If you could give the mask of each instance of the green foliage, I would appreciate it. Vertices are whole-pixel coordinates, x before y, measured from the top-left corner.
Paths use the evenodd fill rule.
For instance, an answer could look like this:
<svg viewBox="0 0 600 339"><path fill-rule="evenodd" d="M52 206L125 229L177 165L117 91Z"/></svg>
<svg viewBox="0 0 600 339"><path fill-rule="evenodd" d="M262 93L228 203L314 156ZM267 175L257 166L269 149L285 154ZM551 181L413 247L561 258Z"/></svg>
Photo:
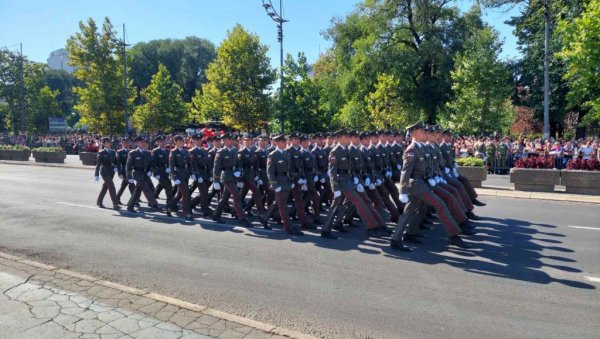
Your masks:
<svg viewBox="0 0 600 339"><path fill-rule="evenodd" d="M30 148L26 146L20 145L0 145L0 150L4 150L21 151L30 151Z"/></svg>
<svg viewBox="0 0 600 339"><path fill-rule="evenodd" d="M303 53L299 53L296 61L291 55L287 55L284 67L284 86L283 105L285 114L286 130L296 130L310 133L318 131L325 131L331 123L333 118L333 113L329 110L323 108L320 104L320 99L321 91L319 86L316 81L308 76L309 68L306 57ZM276 104L280 104L280 92L277 92Z"/></svg>
<svg viewBox="0 0 600 339"><path fill-rule="evenodd" d="M133 101L135 89L129 84L129 93L124 93L123 72L123 64L121 57L122 48L115 36L112 25L109 19L105 18L100 32L93 18L89 18L87 24L80 22L80 31L76 33L67 40L67 49L72 66L76 67L75 77L84 83L84 87L74 87L72 91L79 96L80 100L74 109L80 112L82 123L86 124L92 132L98 132L104 134L113 134L122 133L125 128L125 99L130 105Z"/></svg>
<svg viewBox="0 0 600 339"><path fill-rule="evenodd" d="M512 90L510 73L506 65L498 60L501 49L501 44L495 31L489 27L485 27L465 41L465 52L458 53L455 62L455 68L452 72L453 83L452 87L455 97L454 101L447 104L447 111L443 118L444 124L463 134L476 134L508 129L512 116L512 107L507 102Z"/></svg>
<svg viewBox="0 0 600 339"><path fill-rule="evenodd" d="M32 152L45 153L51 153L60 152L64 152L64 149L60 147L38 147L33 149L32 148Z"/></svg>
<svg viewBox="0 0 600 339"><path fill-rule="evenodd" d="M31 109L31 115L29 121L30 126L27 131L41 133L47 133L49 130L49 117L61 116L63 115L56 98L59 94L58 90L53 91L47 86L40 89L38 95L33 98Z"/></svg>
<svg viewBox="0 0 600 339"><path fill-rule="evenodd" d="M267 91L276 78L275 71L271 68L269 59L266 55L268 47L261 44L257 35L249 33L239 24L229 31L227 37L217 49L217 57L209 66L206 73L208 82L202 86L202 93L198 92L193 101L192 118L198 121L209 117L217 111L221 112L224 123L243 130L251 130L258 129L262 124L269 121L271 113L271 100Z"/></svg>
<svg viewBox="0 0 600 339"><path fill-rule="evenodd" d="M569 81L571 88L568 98L571 107L582 107L589 110L585 120L586 123L600 122L600 4L600 0L589 0L581 16L571 21L564 19L560 21L559 27L563 48L557 55L566 62L566 72L563 77Z"/></svg>
<svg viewBox="0 0 600 339"><path fill-rule="evenodd" d="M140 92L150 84L153 75L158 72L159 64L164 65L172 76L173 81L183 89L183 97L184 101L189 102L194 95L196 91L206 80L205 72L208 65L215 57L215 48L214 44L207 40L196 37L187 37L184 39L169 39L153 40L146 42L141 42L134 45L128 52L131 61L131 76L134 86L136 86Z"/></svg>
<svg viewBox="0 0 600 339"><path fill-rule="evenodd" d="M402 129L423 119L423 115L413 107L414 100L411 100L411 93L414 93L414 89L410 83L401 82L400 79L395 78L393 75L381 74L378 78L373 92L369 93L365 99L372 127L379 129L386 129L390 128L397 129Z"/></svg>
<svg viewBox="0 0 600 339"><path fill-rule="evenodd" d="M45 73L42 77L42 83L54 91L58 91L56 98L62 112L61 116L69 116L73 111L73 107L76 103L78 99L73 91L73 87L82 87L83 83L78 80L71 74L63 70L55 70L47 69Z"/></svg>
<svg viewBox="0 0 600 339"><path fill-rule="evenodd" d="M481 167L485 165L483 159L474 157L468 157L466 158L457 158L456 160L459 166L477 167Z"/></svg>
<svg viewBox="0 0 600 339"><path fill-rule="evenodd" d="M170 132L173 126L176 124L182 123L186 114L186 107L182 99L183 92L180 86L172 81L170 73L164 65L159 63L158 72L153 75L150 84L141 93L144 103L136 108L133 117L134 126L140 130L145 132L154 131L163 131Z"/></svg>

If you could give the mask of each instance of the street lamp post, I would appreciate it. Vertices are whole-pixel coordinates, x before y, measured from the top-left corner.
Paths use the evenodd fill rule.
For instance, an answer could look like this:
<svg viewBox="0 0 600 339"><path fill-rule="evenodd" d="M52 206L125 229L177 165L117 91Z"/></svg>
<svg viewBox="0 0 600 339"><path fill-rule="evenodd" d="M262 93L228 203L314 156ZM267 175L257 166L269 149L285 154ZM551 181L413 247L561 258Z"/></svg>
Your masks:
<svg viewBox="0 0 600 339"><path fill-rule="evenodd" d="M543 135L544 139L549 138L550 131L549 122L549 105L550 101L549 94L549 60L550 38L550 0L544 0L545 13L544 52L544 80L543 89L544 93L543 114L544 118L543 129Z"/></svg>
<svg viewBox="0 0 600 339"><path fill-rule="evenodd" d="M280 46L280 110L279 119L281 127L281 133L284 133L284 114L283 93L284 89L283 80L283 23L290 21L283 18L282 7L282 0L279 1L279 12L276 11L271 1L272 0L262 0L263 6L266 10L267 14L271 19L277 23L278 35L277 35Z"/></svg>

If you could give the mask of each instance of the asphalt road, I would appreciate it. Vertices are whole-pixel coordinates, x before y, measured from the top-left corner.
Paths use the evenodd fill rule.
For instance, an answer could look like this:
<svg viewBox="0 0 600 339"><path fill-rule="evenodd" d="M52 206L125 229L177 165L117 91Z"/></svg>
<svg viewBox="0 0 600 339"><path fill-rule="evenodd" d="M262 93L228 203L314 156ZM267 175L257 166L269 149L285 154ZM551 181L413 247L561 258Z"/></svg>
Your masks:
<svg viewBox="0 0 600 339"><path fill-rule="evenodd" d="M365 239L362 228L353 229L351 234L335 241L325 240L312 233L304 237L291 239L282 231L246 230L230 225L217 225L200 219L192 224L148 213L143 216L98 209L93 206L101 184L94 182L91 170L0 165L0 250L136 287L144 288L243 316L327 338L525 338L600 338L600 225L597 205L575 204L515 199L481 198L489 204L476 212L486 219L478 222L480 233L469 240L475 247L471 250L448 249L441 227L426 232L425 244L408 254L391 251L384 239Z"/></svg>

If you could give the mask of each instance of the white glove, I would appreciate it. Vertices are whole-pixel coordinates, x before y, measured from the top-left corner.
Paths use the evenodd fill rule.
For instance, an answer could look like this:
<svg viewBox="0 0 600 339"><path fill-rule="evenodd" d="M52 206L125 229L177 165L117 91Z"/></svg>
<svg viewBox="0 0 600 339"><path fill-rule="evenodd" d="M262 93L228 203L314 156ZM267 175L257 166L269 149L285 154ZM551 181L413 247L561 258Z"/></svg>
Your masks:
<svg viewBox="0 0 600 339"><path fill-rule="evenodd" d="M95 181L99 181L99 176L95 176Z"/></svg>
<svg viewBox="0 0 600 339"><path fill-rule="evenodd" d="M356 177L352 178L354 179L354 185L358 185L359 183L359 179Z"/></svg>
<svg viewBox="0 0 600 339"><path fill-rule="evenodd" d="M364 188L365 187L361 184L358 184L357 187L357 191L361 193L365 191Z"/></svg>
<svg viewBox="0 0 600 339"><path fill-rule="evenodd" d="M433 179L428 179L428 182L431 187L435 187L436 183L437 182Z"/></svg>
<svg viewBox="0 0 600 339"><path fill-rule="evenodd" d="M454 168L453 171L455 177L458 177L459 175L459 174L456 168Z"/></svg>
<svg viewBox="0 0 600 339"><path fill-rule="evenodd" d="M375 186L376 185L377 186L381 186L382 182L379 178L378 180L377 178Z"/></svg>
<svg viewBox="0 0 600 339"><path fill-rule="evenodd" d="M121 179L122 181L123 177L122 175L118 175L119 179Z"/></svg>
<svg viewBox="0 0 600 339"><path fill-rule="evenodd" d="M302 191L307 191L308 189L306 184L303 184L301 188Z"/></svg>
<svg viewBox="0 0 600 339"><path fill-rule="evenodd" d="M365 184L366 186L370 186L371 184L370 178L367 177L365 180Z"/></svg>
<svg viewBox="0 0 600 339"><path fill-rule="evenodd" d="M116 173L118 172L118 168L116 166L114 169L115 174Z"/></svg>
<svg viewBox="0 0 600 339"><path fill-rule="evenodd" d="M130 184L134 184L136 182L132 179L128 179L128 181Z"/></svg>
<svg viewBox="0 0 600 339"><path fill-rule="evenodd" d="M454 168L458 168L458 163L456 162L454 162Z"/></svg>
<svg viewBox="0 0 600 339"><path fill-rule="evenodd" d="M401 170L402 166L399 164L397 164L396 168L397 166L397 170Z"/></svg>
<svg viewBox="0 0 600 339"><path fill-rule="evenodd" d="M234 177L239 178L241 176L241 172L240 171L236 171L233 173Z"/></svg>
<svg viewBox="0 0 600 339"><path fill-rule="evenodd" d="M407 194L400 194L399 199L402 203L407 203L409 200L409 198Z"/></svg>
<svg viewBox="0 0 600 339"><path fill-rule="evenodd" d="M434 179L437 185L438 184L441 182L441 181L439 177L437 176L435 177L434 178Z"/></svg>
<svg viewBox="0 0 600 339"><path fill-rule="evenodd" d="M238 188L242 189L244 187L244 183L242 182L238 182L237 185Z"/></svg>
<svg viewBox="0 0 600 339"><path fill-rule="evenodd" d="M160 180L160 175L156 175L155 178L158 180Z"/></svg>
<svg viewBox="0 0 600 339"><path fill-rule="evenodd" d="M261 184L262 186L264 182L260 179L257 181L257 183L260 187Z"/></svg>
<svg viewBox="0 0 600 339"><path fill-rule="evenodd" d="M291 185L291 189L292 189L296 186L295 185L293 182Z"/></svg>
<svg viewBox="0 0 600 339"><path fill-rule="evenodd" d="M450 174L450 169L448 167L444 167L446 168L444 169L446 174Z"/></svg>
<svg viewBox="0 0 600 339"><path fill-rule="evenodd" d="M441 182L445 184L448 184L446 180L442 178L441 177Z"/></svg>
<svg viewBox="0 0 600 339"><path fill-rule="evenodd" d="M181 184L181 181L178 179L173 182L176 186Z"/></svg>
<svg viewBox="0 0 600 339"><path fill-rule="evenodd" d="M211 177L213 176L209 177L209 181L212 182L213 182L213 177Z"/></svg>
<svg viewBox="0 0 600 339"><path fill-rule="evenodd" d="M391 171L386 171L385 176L387 177L391 177L392 175Z"/></svg>
<svg viewBox="0 0 600 339"><path fill-rule="evenodd" d="M340 197L341 195L341 191L335 191L334 194L334 198Z"/></svg>
<svg viewBox="0 0 600 339"><path fill-rule="evenodd" d="M220 184L218 182L214 182L216 183L213 183L213 189L217 191L219 191L221 188Z"/></svg>
<svg viewBox="0 0 600 339"><path fill-rule="evenodd" d="M320 181L320 182L324 184L325 182L326 184L326 179L325 178L321 178Z"/></svg>
<svg viewBox="0 0 600 339"><path fill-rule="evenodd" d="M148 177L151 177L152 176L152 172L150 171L148 171L147 174Z"/></svg>
<svg viewBox="0 0 600 339"><path fill-rule="evenodd" d="M196 176L193 174L189 176L191 177L190 178L194 181L196 180Z"/></svg>
<svg viewBox="0 0 600 339"><path fill-rule="evenodd" d="M170 167L167 167L165 170L165 171L167 174L171 173L171 171Z"/></svg>
<svg viewBox="0 0 600 339"><path fill-rule="evenodd" d="M302 184L304 183L302 179L298 179L297 183L301 185Z"/></svg>
<svg viewBox="0 0 600 339"><path fill-rule="evenodd" d="M318 176L314 176L313 181L313 182L317 183L315 182L318 182L319 179Z"/></svg>
<svg viewBox="0 0 600 339"><path fill-rule="evenodd" d="M280 186L278 187L274 190L277 194L278 193L282 191L282 190L281 186Z"/></svg>
<svg viewBox="0 0 600 339"><path fill-rule="evenodd" d="M205 180L201 177L198 177L197 180L198 183L203 183L204 181Z"/></svg>
<svg viewBox="0 0 600 339"><path fill-rule="evenodd" d="M256 182L260 181L259 180L259 176L255 176L255 178L253 180Z"/></svg>

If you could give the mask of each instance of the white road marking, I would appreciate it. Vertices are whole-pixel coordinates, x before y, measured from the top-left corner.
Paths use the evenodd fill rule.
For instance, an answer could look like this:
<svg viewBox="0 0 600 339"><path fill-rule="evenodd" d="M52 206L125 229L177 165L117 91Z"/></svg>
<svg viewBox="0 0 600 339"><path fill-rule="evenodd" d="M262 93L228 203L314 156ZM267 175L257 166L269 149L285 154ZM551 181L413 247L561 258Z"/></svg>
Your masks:
<svg viewBox="0 0 600 339"><path fill-rule="evenodd" d="M110 212L125 213L129 214L134 215L133 213L129 212L125 209L118 211L109 208L103 209L96 206L92 206L72 203L66 202L55 202L58 204L62 205L92 209L100 211ZM215 226L227 228L234 228L240 230L247 231L247 229L242 227L236 227L236 225L233 225L216 223L207 219L199 220L196 219L194 222L199 221L207 221L210 225ZM144 212L137 212L141 215L150 215L153 217L170 221L174 221L178 219L170 217L161 215L142 213ZM251 230L254 234L257 230L259 233L273 233L275 230L270 230L259 228L252 228Z"/></svg>
<svg viewBox="0 0 600 339"><path fill-rule="evenodd" d="M589 281L594 282L600 283L600 278L596 277L586 276L584 276L585 279Z"/></svg>
<svg viewBox="0 0 600 339"><path fill-rule="evenodd" d="M579 226L569 225L568 227L572 228L581 229L595 230L600 231L600 227L595 227L583 226Z"/></svg>

